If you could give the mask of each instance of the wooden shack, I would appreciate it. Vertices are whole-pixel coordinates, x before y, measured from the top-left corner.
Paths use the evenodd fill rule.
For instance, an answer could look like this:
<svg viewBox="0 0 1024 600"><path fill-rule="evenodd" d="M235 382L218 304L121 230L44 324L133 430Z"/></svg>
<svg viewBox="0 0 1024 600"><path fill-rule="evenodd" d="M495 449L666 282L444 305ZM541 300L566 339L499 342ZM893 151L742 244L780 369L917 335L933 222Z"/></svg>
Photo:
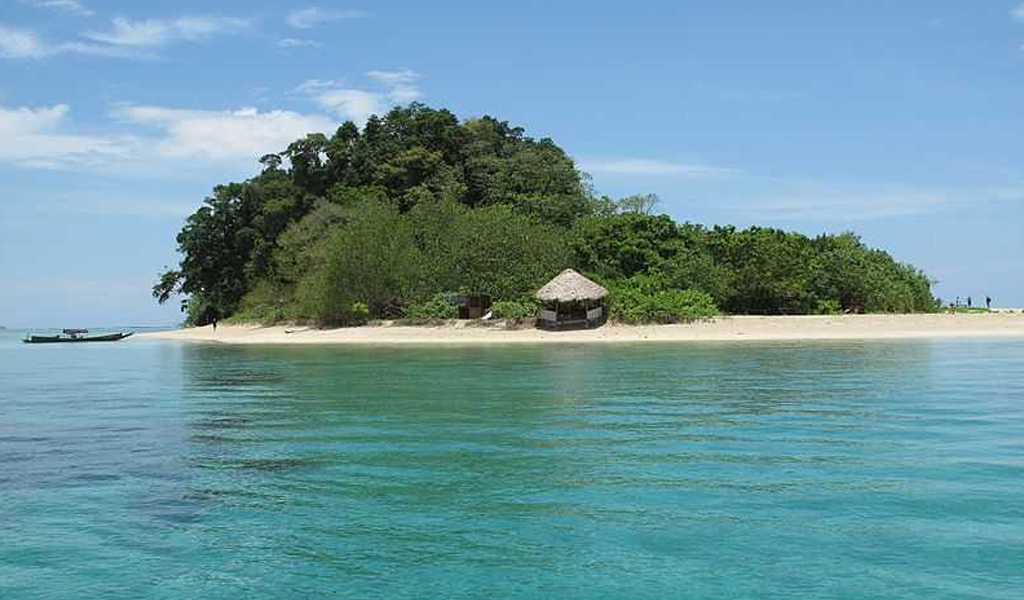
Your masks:
<svg viewBox="0 0 1024 600"><path fill-rule="evenodd" d="M492 302L491 297L485 294L471 294L469 295L454 295L450 297L450 302L458 307L458 319L477 319L481 318L490 310Z"/></svg>

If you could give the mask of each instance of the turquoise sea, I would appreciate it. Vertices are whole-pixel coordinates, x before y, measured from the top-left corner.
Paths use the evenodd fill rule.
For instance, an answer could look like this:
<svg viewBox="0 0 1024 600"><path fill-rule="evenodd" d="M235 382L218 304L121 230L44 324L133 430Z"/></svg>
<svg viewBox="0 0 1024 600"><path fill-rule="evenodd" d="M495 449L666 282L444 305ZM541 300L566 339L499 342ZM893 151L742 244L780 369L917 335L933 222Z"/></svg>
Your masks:
<svg viewBox="0 0 1024 600"><path fill-rule="evenodd" d="M17 331L0 332L0 599L21 599L580 598L826 598L1019 599L1024 593L1024 341L946 341L395 349L231 347L136 340L115 344L24 346Z"/></svg>

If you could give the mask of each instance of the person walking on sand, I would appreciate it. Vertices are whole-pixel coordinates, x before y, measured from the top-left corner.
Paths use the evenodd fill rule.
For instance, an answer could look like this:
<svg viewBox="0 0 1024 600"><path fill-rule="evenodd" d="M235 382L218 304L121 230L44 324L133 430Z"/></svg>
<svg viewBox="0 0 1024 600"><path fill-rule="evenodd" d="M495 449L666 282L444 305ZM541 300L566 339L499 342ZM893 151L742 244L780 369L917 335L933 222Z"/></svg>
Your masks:
<svg viewBox="0 0 1024 600"><path fill-rule="evenodd" d="M972 297L970 296L968 296L967 301L967 307L970 308L972 307Z"/></svg>
<svg viewBox="0 0 1024 600"><path fill-rule="evenodd" d="M992 300L990 296L986 296L985 300L986 304L986 309L991 312L991 304Z"/></svg>

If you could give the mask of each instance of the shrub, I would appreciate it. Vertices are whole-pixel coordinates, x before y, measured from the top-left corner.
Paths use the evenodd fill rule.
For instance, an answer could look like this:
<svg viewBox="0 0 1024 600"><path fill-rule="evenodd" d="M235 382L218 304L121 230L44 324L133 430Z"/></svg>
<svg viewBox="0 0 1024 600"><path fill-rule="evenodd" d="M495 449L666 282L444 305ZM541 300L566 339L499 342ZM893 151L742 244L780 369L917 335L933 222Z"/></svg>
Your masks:
<svg viewBox="0 0 1024 600"><path fill-rule="evenodd" d="M353 325L364 324L368 321L370 314L367 304L360 302L354 302L349 309L348 317L349 319L348 324Z"/></svg>
<svg viewBox="0 0 1024 600"><path fill-rule="evenodd" d="M491 309L494 317L500 319L517 320L531 317L535 315L536 311L536 305L531 301L499 301L493 303Z"/></svg>
<svg viewBox="0 0 1024 600"><path fill-rule="evenodd" d="M819 300L816 304L813 314L820 315L837 315L842 314L843 311L842 306L838 300L832 299L826 299L824 300Z"/></svg>
<svg viewBox="0 0 1024 600"><path fill-rule="evenodd" d="M300 318L299 312L296 308L292 291L267 280L261 280L241 299L239 311L230 317L229 322L240 323L258 323L270 325Z"/></svg>
<svg viewBox="0 0 1024 600"><path fill-rule="evenodd" d="M719 313L710 295L700 290L690 289L680 291L674 290L651 291L631 286L624 286L612 290L610 317L616 321L633 324L656 323L660 324L692 322L710 318Z"/></svg>
<svg viewBox="0 0 1024 600"><path fill-rule="evenodd" d="M346 324L351 307L356 303L364 304L373 318L384 316L386 309L397 300L410 297L416 270L421 261L421 256L415 245L412 226L395 208L385 205L367 204L354 214L347 224L336 231L326 247L326 262L318 271L313 283L313 313L320 322Z"/></svg>
<svg viewBox="0 0 1024 600"><path fill-rule="evenodd" d="M449 294L443 293L438 293L433 296L427 301L410 305L405 312L405 317L413 319L454 319L458 317L458 307L451 302Z"/></svg>

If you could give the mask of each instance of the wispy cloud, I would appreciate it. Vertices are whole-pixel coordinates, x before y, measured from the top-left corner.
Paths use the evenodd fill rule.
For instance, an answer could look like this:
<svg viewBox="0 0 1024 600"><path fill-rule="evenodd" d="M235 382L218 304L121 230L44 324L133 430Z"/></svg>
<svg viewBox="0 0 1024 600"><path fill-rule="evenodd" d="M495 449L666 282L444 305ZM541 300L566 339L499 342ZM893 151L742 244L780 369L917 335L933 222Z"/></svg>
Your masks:
<svg viewBox="0 0 1024 600"><path fill-rule="evenodd" d="M133 20L118 17L113 20L110 29L106 31L87 31L81 36L92 41L113 46L142 48L162 46L175 41L198 41L210 38L241 33L251 28L251 21L243 18L203 16L195 16L164 20L159 19Z"/></svg>
<svg viewBox="0 0 1024 600"><path fill-rule="evenodd" d="M422 97L422 92L415 83L423 76L408 69L396 71L369 71L366 76L378 84L379 89L365 89L346 85L343 81L310 79L295 90L309 95L323 108L341 118L363 125L371 115L382 114L391 106L411 102Z"/></svg>
<svg viewBox="0 0 1024 600"><path fill-rule="evenodd" d="M300 29L308 29L327 22L359 18L365 16L364 12L356 10L338 10L326 9L314 6L291 11L287 16L286 21L290 26Z"/></svg>
<svg viewBox="0 0 1024 600"><path fill-rule="evenodd" d="M48 55L52 52L45 43L37 37L35 33L29 30L12 28L0 26L0 58L13 59L30 59L41 58Z"/></svg>
<svg viewBox="0 0 1024 600"><path fill-rule="evenodd" d="M1013 19L1024 22L1024 2L1011 10L1010 14Z"/></svg>
<svg viewBox="0 0 1024 600"><path fill-rule="evenodd" d="M162 135L152 141L158 156L165 159L199 159L235 163L255 161L263 154L284 149L291 142L309 133L331 131L337 124L325 116L303 114L285 110L261 111L254 108L243 108L236 110L192 110L158 106L121 105L114 108L113 115L126 122L159 130Z"/></svg>
<svg viewBox="0 0 1024 600"><path fill-rule="evenodd" d="M735 212L764 219L783 221L802 220L840 222L855 222L879 219L926 215L959 211L984 204L1006 202L1018 202L1024 199L1024 187L981 187L973 189L959 189L937 190L894 187L870 190L852 189L826 189L818 191L797 191L733 203L729 208Z"/></svg>
<svg viewBox="0 0 1024 600"><path fill-rule="evenodd" d="M858 221L926 214L943 211L949 204L951 199L946 193L936 192L891 191L885 192L847 193L835 192L819 195L788 195L756 201L739 210L751 210L766 218L781 220L821 220Z"/></svg>
<svg viewBox="0 0 1024 600"><path fill-rule="evenodd" d="M392 101L402 104L414 101L422 97L422 93L415 83L421 79L421 75L409 69L395 71L388 71L372 70L367 73L368 77L389 88L388 95Z"/></svg>
<svg viewBox="0 0 1024 600"><path fill-rule="evenodd" d="M198 41L219 36L238 34L249 29L252 22L246 19L222 17L183 17L171 20L150 20L136 21L120 18L114 19L108 31L86 31L80 35L87 41L51 42L43 39L31 30L0 25L0 59L39 59L62 54L78 54L110 58L152 58L152 50L175 41Z"/></svg>
<svg viewBox="0 0 1024 600"><path fill-rule="evenodd" d="M277 41L275 45L280 48L286 49L301 48L318 48L322 46L320 43L313 40L294 38L284 38Z"/></svg>
<svg viewBox="0 0 1024 600"><path fill-rule="evenodd" d="M737 171L731 169L707 165L666 161L662 160L632 158L622 158L618 159L580 159L580 169L591 174L596 174L658 176L671 176L689 178L700 178L717 177L732 174Z"/></svg>
<svg viewBox="0 0 1024 600"><path fill-rule="evenodd" d="M322 107L343 118L363 126L371 115L378 115L384 112L384 105L379 94L359 89L333 88L317 93L316 99Z"/></svg>
<svg viewBox="0 0 1024 600"><path fill-rule="evenodd" d="M0 162L25 167L53 169L68 168L110 160L120 160L129 156L131 143L129 139L106 136L84 135L67 132L69 108L65 103L49 107L29 108L7 108L0 106L0 139L5 140L0 146Z"/></svg>
<svg viewBox="0 0 1024 600"><path fill-rule="evenodd" d="M77 0L22 0L23 3L39 8L56 10L70 14L85 17L92 16L96 13Z"/></svg>
<svg viewBox="0 0 1024 600"><path fill-rule="evenodd" d="M129 194L122 195L115 193L72 190L59 196L35 198L31 205L23 207L24 214L35 214L64 216L75 215L154 217L167 217L182 218L195 210L195 202L176 198L165 198L155 197L150 194L141 195Z"/></svg>

